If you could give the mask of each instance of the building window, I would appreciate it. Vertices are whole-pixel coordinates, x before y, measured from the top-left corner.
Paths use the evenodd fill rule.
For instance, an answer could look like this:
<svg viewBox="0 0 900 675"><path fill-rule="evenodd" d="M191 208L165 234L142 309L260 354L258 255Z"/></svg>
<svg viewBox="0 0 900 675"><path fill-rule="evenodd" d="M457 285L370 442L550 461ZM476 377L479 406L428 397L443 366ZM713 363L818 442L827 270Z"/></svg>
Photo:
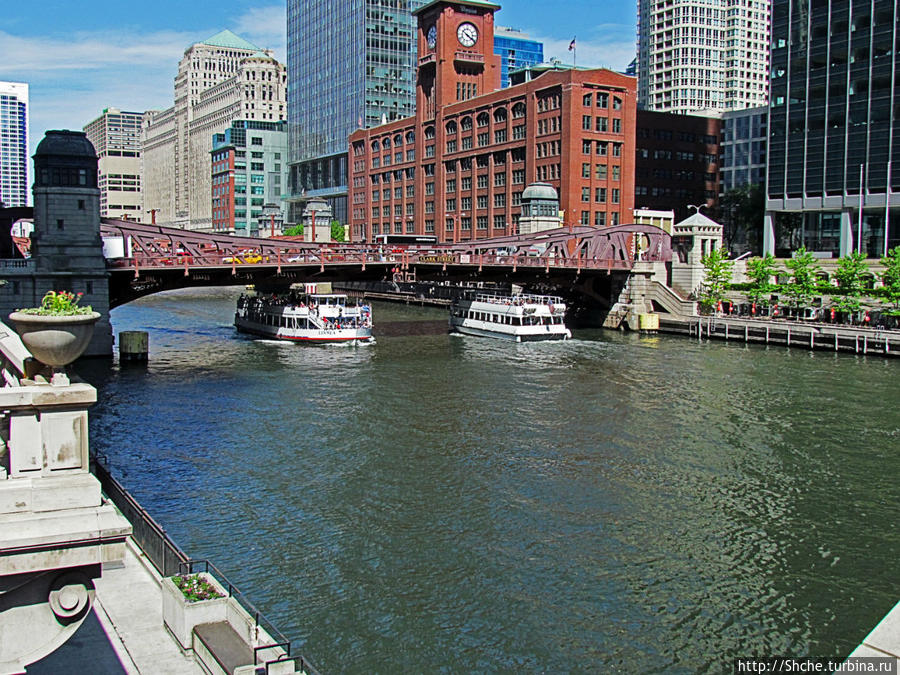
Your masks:
<svg viewBox="0 0 900 675"><path fill-rule="evenodd" d="M485 146L489 144L489 132L483 132L478 134L477 139L478 146Z"/></svg>
<svg viewBox="0 0 900 675"><path fill-rule="evenodd" d="M477 225L477 229L482 230L487 230L488 224L488 216L478 216L476 220Z"/></svg>
<svg viewBox="0 0 900 675"><path fill-rule="evenodd" d="M456 199L454 198L450 198L446 199L446 210L449 211L455 211L456 209Z"/></svg>
<svg viewBox="0 0 900 675"><path fill-rule="evenodd" d="M606 213L602 211L599 211L594 213L594 222L595 226L605 226L606 222Z"/></svg>
<svg viewBox="0 0 900 675"><path fill-rule="evenodd" d="M590 163L583 163L582 166L582 177L586 178L590 178L590 173L591 167Z"/></svg>
<svg viewBox="0 0 900 675"><path fill-rule="evenodd" d="M512 132L512 138L515 140L520 140L526 138L526 129L525 125L518 125L513 127Z"/></svg>
<svg viewBox="0 0 900 675"><path fill-rule="evenodd" d="M617 187L612 189L611 198L611 202L615 204L619 204L620 191Z"/></svg>
<svg viewBox="0 0 900 675"><path fill-rule="evenodd" d="M583 105L588 107L592 106L593 102L592 99L593 97L591 93L590 93L583 95Z"/></svg>
<svg viewBox="0 0 900 675"><path fill-rule="evenodd" d="M448 140L446 144L446 153L453 153L457 151L457 142L454 138L453 140Z"/></svg>
<svg viewBox="0 0 900 675"><path fill-rule="evenodd" d="M456 192L456 179L448 179L446 182L446 192L451 193Z"/></svg>
<svg viewBox="0 0 900 675"><path fill-rule="evenodd" d="M616 157L617 157L621 156L621 152L622 144L620 143L613 143L613 150L612 155Z"/></svg>
<svg viewBox="0 0 900 675"><path fill-rule="evenodd" d="M612 180L617 181L620 179L620 166L618 165L613 165L612 170Z"/></svg>
<svg viewBox="0 0 900 675"><path fill-rule="evenodd" d="M494 135L495 137L495 143L505 143L507 140L507 129L500 129L495 131Z"/></svg>
<svg viewBox="0 0 900 675"><path fill-rule="evenodd" d="M494 195L494 200L493 200L495 208L504 208L506 205L506 193L499 193Z"/></svg>
<svg viewBox="0 0 900 675"><path fill-rule="evenodd" d="M585 225L590 225L590 211L581 211L580 218L580 224Z"/></svg>
<svg viewBox="0 0 900 675"><path fill-rule="evenodd" d="M612 132L617 134L621 133L621 118L613 118L612 123Z"/></svg>
<svg viewBox="0 0 900 675"><path fill-rule="evenodd" d="M472 136L467 136L462 138L461 145L462 150L468 150L472 148Z"/></svg>
<svg viewBox="0 0 900 675"><path fill-rule="evenodd" d="M477 209L487 209L487 195L478 195L477 198Z"/></svg>
<svg viewBox="0 0 900 675"><path fill-rule="evenodd" d="M608 132L608 118L606 117L598 116L596 119L596 132Z"/></svg>
<svg viewBox="0 0 900 675"><path fill-rule="evenodd" d="M583 130L591 130L592 126L592 119L590 115L583 115L583 124L582 126Z"/></svg>
<svg viewBox="0 0 900 675"><path fill-rule="evenodd" d="M506 185L506 174L503 172L499 172L494 175L494 187L501 187Z"/></svg>
<svg viewBox="0 0 900 675"><path fill-rule="evenodd" d="M480 189L487 188L488 184L488 178L486 174L477 176L477 187Z"/></svg>
<svg viewBox="0 0 900 675"><path fill-rule="evenodd" d="M461 178L461 182L460 189L463 191L470 191L471 189L472 181L470 176L466 176Z"/></svg>
<svg viewBox="0 0 900 675"><path fill-rule="evenodd" d="M596 179L601 180L607 180L607 164L595 164L595 175Z"/></svg>
<svg viewBox="0 0 900 675"><path fill-rule="evenodd" d="M585 202L589 202L590 200L590 188L588 187L582 187L581 201Z"/></svg>
<svg viewBox="0 0 900 675"><path fill-rule="evenodd" d="M595 202L600 203L605 203L607 199L607 189L602 187L596 187L595 190Z"/></svg>
<svg viewBox="0 0 900 675"><path fill-rule="evenodd" d="M596 99L596 103L598 108L608 108L608 94L604 93L597 93Z"/></svg>
<svg viewBox="0 0 900 675"><path fill-rule="evenodd" d="M489 115L485 112L481 112L477 117L477 125L480 127L484 127L488 126L489 122Z"/></svg>

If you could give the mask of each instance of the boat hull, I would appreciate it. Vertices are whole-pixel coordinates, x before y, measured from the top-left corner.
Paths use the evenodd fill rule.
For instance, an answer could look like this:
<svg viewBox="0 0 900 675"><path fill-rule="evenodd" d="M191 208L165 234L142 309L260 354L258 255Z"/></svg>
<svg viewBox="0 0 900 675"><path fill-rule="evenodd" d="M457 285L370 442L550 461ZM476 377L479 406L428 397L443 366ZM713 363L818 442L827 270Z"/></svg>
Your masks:
<svg viewBox="0 0 900 675"><path fill-rule="evenodd" d="M303 330L297 330L278 328L249 321L240 317L235 317L235 327L240 332L275 340L305 344L373 344L375 340L371 333L371 329L362 328L356 329L344 329L322 330L315 329Z"/></svg>
<svg viewBox="0 0 900 675"><path fill-rule="evenodd" d="M551 341L565 340L571 338L571 332L563 326L548 325L528 327L536 330L524 330L508 331L498 330L485 322L451 321L449 331L465 335L498 339L516 342Z"/></svg>

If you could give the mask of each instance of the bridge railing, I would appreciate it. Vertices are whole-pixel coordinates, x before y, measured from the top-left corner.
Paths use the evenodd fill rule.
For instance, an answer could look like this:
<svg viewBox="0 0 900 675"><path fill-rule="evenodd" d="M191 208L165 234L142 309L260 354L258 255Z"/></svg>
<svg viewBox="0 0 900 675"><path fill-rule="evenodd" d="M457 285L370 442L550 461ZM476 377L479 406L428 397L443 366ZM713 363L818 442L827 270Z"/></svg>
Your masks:
<svg viewBox="0 0 900 675"><path fill-rule="evenodd" d="M282 266L337 265L398 264L406 267L410 265L465 265L543 268L629 270L635 265L633 260L599 259L579 256L569 257L554 255L537 256L529 255L474 254L448 250L426 250L422 251L404 250L387 251L376 248L350 249L294 252L290 251L277 254L266 253L234 254L218 252L199 255L154 255L138 254L132 257L111 258L107 261L111 268L158 269L172 269L183 268L187 270L206 267L230 267L237 268Z"/></svg>

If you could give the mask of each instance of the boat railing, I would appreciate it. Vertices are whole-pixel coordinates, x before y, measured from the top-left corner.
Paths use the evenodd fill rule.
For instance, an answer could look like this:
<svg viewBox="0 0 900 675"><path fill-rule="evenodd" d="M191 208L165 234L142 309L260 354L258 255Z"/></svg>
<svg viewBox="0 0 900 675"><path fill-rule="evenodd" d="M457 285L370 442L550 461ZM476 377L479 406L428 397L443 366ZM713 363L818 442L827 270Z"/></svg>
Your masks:
<svg viewBox="0 0 900 675"><path fill-rule="evenodd" d="M564 305L563 299L558 296L526 294L514 295L503 295L487 293L476 293L474 297L475 301L509 306L538 305Z"/></svg>

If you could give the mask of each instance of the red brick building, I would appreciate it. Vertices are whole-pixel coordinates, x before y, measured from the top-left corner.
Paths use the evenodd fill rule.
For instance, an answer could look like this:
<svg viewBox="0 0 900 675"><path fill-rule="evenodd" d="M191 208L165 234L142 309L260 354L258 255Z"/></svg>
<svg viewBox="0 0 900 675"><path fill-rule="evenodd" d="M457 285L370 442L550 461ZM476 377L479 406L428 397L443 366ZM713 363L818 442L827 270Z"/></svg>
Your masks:
<svg viewBox="0 0 900 675"><path fill-rule="evenodd" d="M612 225L631 222L634 202L636 79L607 70L546 69L527 82L501 90L499 57L493 53L494 13L498 5L477 0L435 0L418 9L417 116L354 132L350 137L350 173L348 202L353 240L370 240L375 234L435 234L440 241L461 241L516 233L522 191L530 182L545 181L557 188L565 224Z"/></svg>

